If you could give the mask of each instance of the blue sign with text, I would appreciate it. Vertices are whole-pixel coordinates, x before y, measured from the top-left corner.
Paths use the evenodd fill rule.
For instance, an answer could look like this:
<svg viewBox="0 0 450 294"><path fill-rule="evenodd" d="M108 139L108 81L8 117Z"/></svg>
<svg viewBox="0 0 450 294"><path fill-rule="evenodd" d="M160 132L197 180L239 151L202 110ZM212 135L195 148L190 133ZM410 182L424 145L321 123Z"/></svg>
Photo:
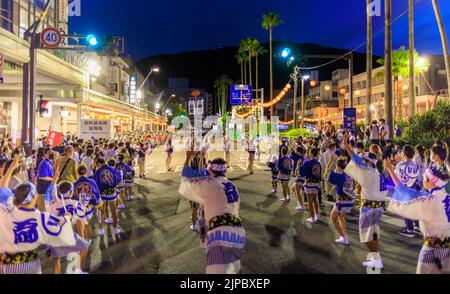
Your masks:
<svg viewBox="0 0 450 294"><path fill-rule="evenodd" d="M287 124L278 124L278 130L282 130L285 131L289 130L289 125Z"/></svg>
<svg viewBox="0 0 450 294"><path fill-rule="evenodd" d="M252 102L252 86L250 85L237 85L233 84L232 86L231 84L231 92L230 90L231 102L229 102L233 105L247 104L251 104Z"/></svg>
<svg viewBox="0 0 450 294"><path fill-rule="evenodd" d="M352 131L356 132L357 126L357 113L356 108L344 108L343 115L344 123L343 121L344 130L347 131L354 130Z"/></svg>

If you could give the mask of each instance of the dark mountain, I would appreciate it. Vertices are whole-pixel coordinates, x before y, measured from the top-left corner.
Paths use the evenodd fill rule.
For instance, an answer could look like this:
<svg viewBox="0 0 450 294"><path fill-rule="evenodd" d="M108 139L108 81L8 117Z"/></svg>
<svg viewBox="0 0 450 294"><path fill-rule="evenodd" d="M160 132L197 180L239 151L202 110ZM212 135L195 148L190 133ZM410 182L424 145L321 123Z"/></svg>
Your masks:
<svg viewBox="0 0 450 294"><path fill-rule="evenodd" d="M159 66L162 70L157 74L153 75L152 78L156 85L164 88L168 86L168 77L185 77L189 78L190 87L207 89L210 93L214 93L214 80L224 74L229 75L235 82L240 83L240 67L235 58L238 47L226 47L218 49L178 53L179 54L151 56L138 61L138 66L142 72L147 73L154 66ZM274 42L274 85L275 89L280 89L289 81L292 68L287 67L287 62L277 55L281 50L286 47L290 48L292 53L297 52L303 55L336 55L340 56L348 52L348 50L325 47L314 44L304 44L285 42ZM269 85L269 53L259 57L259 66L260 84L268 91ZM319 80L330 80L332 71L341 68L348 68L348 61L342 59L319 69ZM360 73L365 71L366 63L366 55L362 53L354 53L354 70L355 74ZM313 59L303 58L300 65L306 67L310 67L326 63L333 59ZM379 57L374 56L374 66L376 66L376 61ZM268 42L262 45L268 50ZM255 80L255 74L253 74L253 80Z"/></svg>

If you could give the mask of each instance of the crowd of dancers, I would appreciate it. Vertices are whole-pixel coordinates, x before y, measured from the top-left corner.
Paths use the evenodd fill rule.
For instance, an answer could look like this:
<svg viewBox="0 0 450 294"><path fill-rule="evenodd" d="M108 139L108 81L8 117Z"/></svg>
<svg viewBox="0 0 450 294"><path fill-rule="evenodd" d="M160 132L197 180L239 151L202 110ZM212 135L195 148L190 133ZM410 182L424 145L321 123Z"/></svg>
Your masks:
<svg viewBox="0 0 450 294"><path fill-rule="evenodd" d="M42 272L41 261L43 250L52 260L52 273L61 274L61 259L72 253L77 253L80 259L71 273L84 274L84 265L91 241L94 219L99 227L98 235L102 237L106 232L105 228L111 224L113 234L117 236L122 233L117 211L126 207L125 202L133 200L133 187L135 176L135 164L141 178L145 178L145 157L149 155L156 146L164 143L167 134L157 133L134 132L109 140L80 140L71 136L66 137L60 146L53 147L44 145L45 140L39 140L37 148L28 158L20 147L14 149L10 139L3 140L0 161L0 274L37 274Z"/></svg>

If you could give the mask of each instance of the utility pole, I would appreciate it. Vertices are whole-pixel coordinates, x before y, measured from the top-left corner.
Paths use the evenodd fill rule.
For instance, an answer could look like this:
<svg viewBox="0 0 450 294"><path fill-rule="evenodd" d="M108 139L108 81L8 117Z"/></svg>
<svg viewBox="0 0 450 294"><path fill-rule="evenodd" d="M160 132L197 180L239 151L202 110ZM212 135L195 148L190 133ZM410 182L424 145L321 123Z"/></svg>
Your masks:
<svg viewBox="0 0 450 294"><path fill-rule="evenodd" d="M305 107L305 80L302 76L301 79L301 96L302 94L301 103L302 110L301 115L301 124L300 128L303 128L304 126Z"/></svg>
<svg viewBox="0 0 450 294"><path fill-rule="evenodd" d="M351 51L348 56L349 68L349 86L350 102L350 106L352 109L354 104L353 97L353 54Z"/></svg>
<svg viewBox="0 0 450 294"><path fill-rule="evenodd" d="M36 33L40 25L46 17L49 9L53 2L53 0L49 0L44 8L42 15L30 26L24 34L24 37L30 44L29 52L30 58L29 62L24 64L23 77L23 86L22 109L23 110L22 117L22 136L21 140L27 155L31 154L32 146L35 140L35 107L36 85L36 50L40 48L40 34Z"/></svg>
<svg viewBox="0 0 450 294"><path fill-rule="evenodd" d="M300 67L296 66L294 67L294 71L291 75L291 79L295 80L294 81L294 89L293 108L293 112L294 128L297 128L298 125L297 120L297 104L298 86L298 81L300 77L300 73L299 68Z"/></svg>

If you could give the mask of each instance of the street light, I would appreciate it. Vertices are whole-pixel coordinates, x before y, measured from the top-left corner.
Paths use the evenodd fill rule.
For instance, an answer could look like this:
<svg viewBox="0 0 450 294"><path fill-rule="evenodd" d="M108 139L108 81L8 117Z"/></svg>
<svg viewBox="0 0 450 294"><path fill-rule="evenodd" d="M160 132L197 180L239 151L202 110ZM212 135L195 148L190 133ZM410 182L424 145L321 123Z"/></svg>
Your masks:
<svg viewBox="0 0 450 294"><path fill-rule="evenodd" d="M159 72L160 70L160 68L158 67L153 67L150 71L149 73L143 82L137 90L138 91L140 91L143 87L153 72Z"/></svg>

